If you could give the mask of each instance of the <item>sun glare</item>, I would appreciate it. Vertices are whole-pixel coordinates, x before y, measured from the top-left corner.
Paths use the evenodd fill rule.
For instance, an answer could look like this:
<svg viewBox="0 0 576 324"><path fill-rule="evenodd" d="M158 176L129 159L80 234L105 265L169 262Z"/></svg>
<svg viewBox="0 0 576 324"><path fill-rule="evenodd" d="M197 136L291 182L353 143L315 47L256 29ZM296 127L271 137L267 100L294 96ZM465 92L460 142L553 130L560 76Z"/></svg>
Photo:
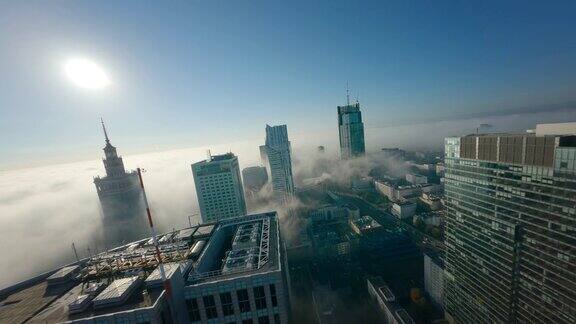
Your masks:
<svg viewBox="0 0 576 324"><path fill-rule="evenodd" d="M75 58L67 61L66 62L64 67L66 76L76 85L83 88L92 89L100 89L109 85L110 81L104 70L94 62L86 59Z"/></svg>

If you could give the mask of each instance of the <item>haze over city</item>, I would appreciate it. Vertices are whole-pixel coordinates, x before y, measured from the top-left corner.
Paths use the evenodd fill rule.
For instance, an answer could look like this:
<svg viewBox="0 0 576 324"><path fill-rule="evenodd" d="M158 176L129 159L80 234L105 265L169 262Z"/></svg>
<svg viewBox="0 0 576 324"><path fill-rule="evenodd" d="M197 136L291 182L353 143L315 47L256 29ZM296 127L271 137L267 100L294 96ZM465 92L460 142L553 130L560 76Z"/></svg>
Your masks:
<svg viewBox="0 0 576 324"><path fill-rule="evenodd" d="M97 320L98 316L123 316L114 308L99 311L96 293L85 291L92 284L104 286L129 278L140 285L169 254L181 267L185 290L204 279L202 271L225 273L234 261L234 242L247 225L259 229L259 249L266 229L278 230L278 262L287 265L266 270L293 279L290 288L280 285L260 292L285 296L265 320L253 313L254 322L335 323L364 322L401 323L394 311L404 310L417 324L443 320L453 324L487 320L507 322L549 320L572 321L565 293L550 292L548 279L576 289L574 274L563 275L576 267L576 249L573 241L575 197L568 184L572 179L572 136L576 134L576 30L576 3L565 0L553 4L524 2L329 1L180 1L168 2L15 1L3 3L0 13L0 245L4 251L0 263L0 322ZM459 166L477 163L524 174L539 174L522 187L529 196L504 185L500 191L547 206L546 223L529 223L525 209L511 211L486 227L517 233L513 247L534 244L533 225L549 229L541 237L557 236L552 252L560 261L545 259L562 270L537 286L543 300L558 302L530 313L515 306L495 312L492 303L456 306L458 286L479 300L489 296L467 285L451 266L462 262L454 245L467 240L455 230L454 220L462 220L453 200L463 199L464 205L475 199L460 192L472 181L461 178L469 166ZM179 304L178 298L152 322L206 321L214 317L205 298L198 313L189 299ZM101 265L128 261L134 251L151 251L159 244L151 239L145 209L149 203L156 232L166 246L146 266L104 271ZM509 298L526 307L520 276L482 267L503 256L475 260L478 269L501 279L511 290L495 297L493 303ZM71 293L89 296L90 304L76 314L51 276L69 268ZM2 308L44 284L51 299L25 311ZM456 284L443 284L441 302L429 286L430 261ZM379 311L370 287L389 289L398 301ZM382 252L368 262L365 257L384 244L398 247L394 253ZM529 195L546 191L547 185L564 192L551 198ZM528 162L530 137L547 138L535 144L536 156ZM386 262L409 269L396 278ZM209 227L212 232L199 239L191 234ZM525 136L512 148L507 136ZM216 250L219 234L230 241ZM218 177L215 164L226 174L226 182ZM263 271L261 253L254 270ZM145 293L159 299L148 285ZM139 188L143 177L147 198ZM249 298L261 294L256 286ZM525 266L516 260L512 270ZM181 240L187 227L194 230ZM367 234L375 226L380 234ZM116 247L120 257L108 251Z"/></svg>

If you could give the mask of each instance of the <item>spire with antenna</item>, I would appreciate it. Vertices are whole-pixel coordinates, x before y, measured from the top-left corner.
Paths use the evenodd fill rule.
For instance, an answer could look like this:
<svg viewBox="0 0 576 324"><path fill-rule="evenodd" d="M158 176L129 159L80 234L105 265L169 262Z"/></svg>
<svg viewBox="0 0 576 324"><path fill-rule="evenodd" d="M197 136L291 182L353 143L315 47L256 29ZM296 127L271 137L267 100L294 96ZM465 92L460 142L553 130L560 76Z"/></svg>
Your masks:
<svg viewBox="0 0 576 324"><path fill-rule="evenodd" d="M350 91L348 82L347 80L346 93L347 101L347 105L350 105L350 93L349 93Z"/></svg>
<svg viewBox="0 0 576 324"><path fill-rule="evenodd" d="M101 122L103 130L105 137L106 143L109 144L110 142L110 140L109 140L105 125L102 116L101 118Z"/></svg>

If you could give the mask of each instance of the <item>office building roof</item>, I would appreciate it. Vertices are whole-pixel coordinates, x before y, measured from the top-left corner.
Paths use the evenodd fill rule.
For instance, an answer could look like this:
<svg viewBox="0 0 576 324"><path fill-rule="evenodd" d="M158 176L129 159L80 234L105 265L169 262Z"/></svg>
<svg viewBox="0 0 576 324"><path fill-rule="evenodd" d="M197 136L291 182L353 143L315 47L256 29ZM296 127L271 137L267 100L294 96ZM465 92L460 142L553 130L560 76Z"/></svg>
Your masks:
<svg viewBox="0 0 576 324"><path fill-rule="evenodd" d="M153 245L149 244L150 239L144 239L137 242L127 244L82 260L79 264L65 267L28 280L0 291L0 322L8 321L23 322L27 321L50 322L63 322L89 319L102 315L153 307L163 298L165 292L163 288ZM233 218L206 225L201 225L160 235L167 238L159 245L166 275L169 279L177 273L187 280L186 285L194 285L242 276L280 270L279 228L276 212L271 212ZM240 244L235 248L230 246L233 239L247 234L258 238L248 246ZM62 280L56 284L48 284L50 279ZM226 260L220 259L226 253Z"/></svg>

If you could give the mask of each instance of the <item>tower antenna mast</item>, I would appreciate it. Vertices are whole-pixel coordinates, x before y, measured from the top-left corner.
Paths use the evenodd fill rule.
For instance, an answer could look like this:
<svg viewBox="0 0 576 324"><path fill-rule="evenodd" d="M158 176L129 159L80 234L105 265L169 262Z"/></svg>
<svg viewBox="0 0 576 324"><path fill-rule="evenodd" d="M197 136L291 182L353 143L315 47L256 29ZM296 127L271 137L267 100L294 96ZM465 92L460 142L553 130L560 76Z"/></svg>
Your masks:
<svg viewBox="0 0 576 324"><path fill-rule="evenodd" d="M347 105L350 105L350 96L349 92L350 92L348 81L347 80L346 93L347 101Z"/></svg>
<svg viewBox="0 0 576 324"><path fill-rule="evenodd" d="M143 198L145 205L148 221L152 236L154 247L155 247L156 257L158 261L158 267L160 271L161 277L166 294L168 298L171 302L172 294L171 282L167 279L166 274L159 247L159 245L155 229L153 225L152 216L149 205L144 186L142 176L142 172L141 168L137 168L138 177L142 191ZM176 315L175 312L174 305L168 305L173 315ZM177 316L173 317L177 319Z"/></svg>
<svg viewBox="0 0 576 324"><path fill-rule="evenodd" d="M102 117L101 118L101 123L105 137L106 143L109 143L110 142L108 136L106 128Z"/></svg>

